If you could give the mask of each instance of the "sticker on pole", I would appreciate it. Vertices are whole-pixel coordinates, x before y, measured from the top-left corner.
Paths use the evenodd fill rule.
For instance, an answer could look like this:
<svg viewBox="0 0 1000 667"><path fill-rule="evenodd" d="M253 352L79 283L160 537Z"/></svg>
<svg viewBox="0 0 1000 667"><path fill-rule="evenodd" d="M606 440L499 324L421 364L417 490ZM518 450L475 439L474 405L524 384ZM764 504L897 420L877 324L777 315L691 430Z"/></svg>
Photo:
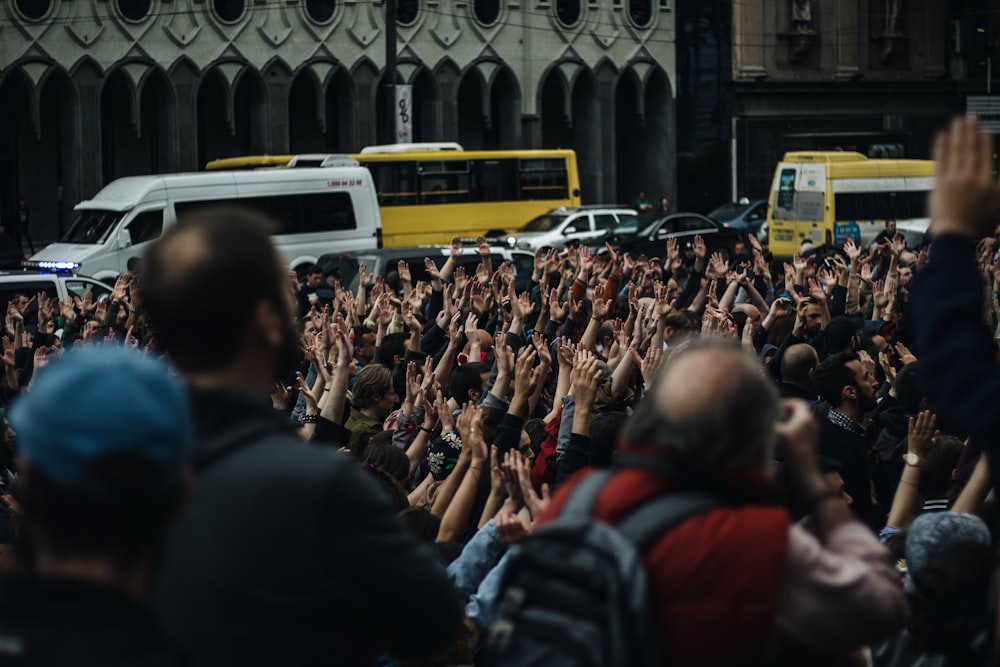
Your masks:
<svg viewBox="0 0 1000 667"><path fill-rule="evenodd" d="M413 115L412 106L412 85L395 85L396 115L396 143L412 143L412 119Z"/></svg>

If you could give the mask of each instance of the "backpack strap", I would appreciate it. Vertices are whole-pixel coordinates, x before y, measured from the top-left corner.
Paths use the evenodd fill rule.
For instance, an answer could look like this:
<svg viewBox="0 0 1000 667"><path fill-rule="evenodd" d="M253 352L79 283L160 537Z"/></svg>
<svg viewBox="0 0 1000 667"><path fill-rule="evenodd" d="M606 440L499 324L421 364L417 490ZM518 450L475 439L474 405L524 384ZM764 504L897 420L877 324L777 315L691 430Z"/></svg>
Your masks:
<svg viewBox="0 0 1000 667"><path fill-rule="evenodd" d="M641 551L651 543L691 517L720 505L719 499L706 493L694 492L675 492L659 496L641 505L617 525L618 530Z"/></svg>
<svg viewBox="0 0 1000 667"><path fill-rule="evenodd" d="M611 477L612 471L608 470L601 470L586 477L577 485L569 496L560 513L562 517L582 518L592 516L597 499L602 489Z"/></svg>

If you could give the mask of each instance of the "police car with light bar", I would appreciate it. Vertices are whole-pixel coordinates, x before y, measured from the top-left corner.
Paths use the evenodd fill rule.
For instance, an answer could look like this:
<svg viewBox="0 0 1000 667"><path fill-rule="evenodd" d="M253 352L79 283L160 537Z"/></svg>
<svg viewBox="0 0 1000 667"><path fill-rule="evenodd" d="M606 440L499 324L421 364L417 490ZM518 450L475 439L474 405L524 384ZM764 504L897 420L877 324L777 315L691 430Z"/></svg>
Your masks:
<svg viewBox="0 0 1000 667"><path fill-rule="evenodd" d="M65 262L24 261L25 270L0 271L0 304L6 304L19 295L23 295L33 300L29 308L33 309L37 307L34 298L42 291L49 297L62 300L72 297L83 297L89 290L96 302L109 300L112 288L107 284L87 276L78 275L76 271L79 267L77 263Z"/></svg>

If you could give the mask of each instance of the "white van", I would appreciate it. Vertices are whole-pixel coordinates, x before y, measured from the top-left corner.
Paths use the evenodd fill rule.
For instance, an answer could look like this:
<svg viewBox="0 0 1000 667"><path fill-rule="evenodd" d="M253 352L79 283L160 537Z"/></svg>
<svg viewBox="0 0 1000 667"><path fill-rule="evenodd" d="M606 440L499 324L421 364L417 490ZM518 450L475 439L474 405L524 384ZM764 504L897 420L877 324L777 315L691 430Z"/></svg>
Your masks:
<svg viewBox="0 0 1000 667"><path fill-rule="evenodd" d="M258 210L276 221L281 227L273 238L280 256L294 269L315 261L325 253L381 248L381 223L376 192L369 170L360 166L172 174L120 178L102 189L95 197L76 206L74 221L60 241L48 246L30 258L31 262L64 262L78 266L80 272L106 282L123 273L130 258L143 255L147 247L183 214L207 205L231 204Z"/></svg>

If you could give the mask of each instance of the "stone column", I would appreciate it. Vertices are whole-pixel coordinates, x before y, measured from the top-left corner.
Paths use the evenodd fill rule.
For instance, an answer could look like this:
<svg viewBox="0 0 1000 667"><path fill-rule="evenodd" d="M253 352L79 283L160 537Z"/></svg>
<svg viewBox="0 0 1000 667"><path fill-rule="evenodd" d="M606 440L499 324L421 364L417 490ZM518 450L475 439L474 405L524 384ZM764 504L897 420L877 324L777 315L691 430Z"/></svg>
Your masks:
<svg viewBox="0 0 1000 667"><path fill-rule="evenodd" d="M836 41L835 40L837 62L835 77L842 80L854 80L861 75L859 63L860 42L859 15L858 0L839 0L837 8Z"/></svg>

